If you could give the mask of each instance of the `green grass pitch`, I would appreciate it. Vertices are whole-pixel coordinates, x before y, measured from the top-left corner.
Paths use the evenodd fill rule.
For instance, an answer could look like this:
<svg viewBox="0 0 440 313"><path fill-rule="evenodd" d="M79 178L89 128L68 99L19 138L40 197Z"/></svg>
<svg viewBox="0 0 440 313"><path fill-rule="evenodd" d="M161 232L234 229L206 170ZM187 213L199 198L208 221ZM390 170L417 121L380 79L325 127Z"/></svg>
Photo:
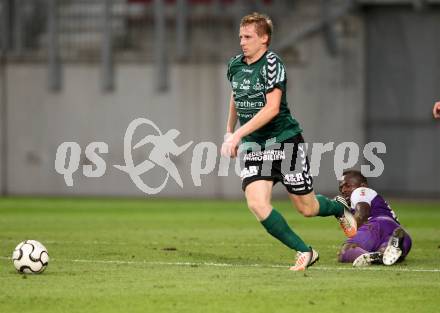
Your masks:
<svg viewBox="0 0 440 313"><path fill-rule="evenodd" d="M275 206L284 214L293 228L320 253L320 261L306 272L295 273L287 270L295 255L269 236L245 207L244 201L221 201L90 199L0 198L0 312L106 312L344 312L437 312L440 305L440 203L391 202L401 221L413 237L413 249L405 262L392 267L374 266L364 269L354 269L348 264L337 264L336 253L344 238L334 218L303 218L286 202L276 202ZM10 258L15 245L26 238L40 240L48 249L51 260L45 272L40 275L21 275L16 273Z"/></svg>

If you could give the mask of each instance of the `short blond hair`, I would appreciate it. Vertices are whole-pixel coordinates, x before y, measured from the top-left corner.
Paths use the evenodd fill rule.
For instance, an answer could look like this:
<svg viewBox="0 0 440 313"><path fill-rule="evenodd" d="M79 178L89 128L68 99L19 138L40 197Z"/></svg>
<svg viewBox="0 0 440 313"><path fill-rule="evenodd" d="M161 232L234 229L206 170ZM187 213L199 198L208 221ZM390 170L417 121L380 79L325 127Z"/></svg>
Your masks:
<svg viewBox="0 0 440 313"><path fill-rule="evenodd" d="M273 24L271 19L267 15L254 12L254 13L247 15L243 17L240 23L240 27L247 26L253 24L255 25L255 27L257 35L261 37L261 36L266 35L268 36L268 40L267 45L269 46L270 43L273 30Z"/></svg>

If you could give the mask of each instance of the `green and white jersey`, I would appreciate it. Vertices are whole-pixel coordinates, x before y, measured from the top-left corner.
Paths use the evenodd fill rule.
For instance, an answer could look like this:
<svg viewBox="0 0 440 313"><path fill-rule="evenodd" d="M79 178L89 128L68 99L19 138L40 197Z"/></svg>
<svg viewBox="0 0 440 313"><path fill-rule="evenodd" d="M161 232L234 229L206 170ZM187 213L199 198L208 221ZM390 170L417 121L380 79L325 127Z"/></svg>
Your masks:
<svg viewBox="0 0 440 313"><path fill-rule="evenodd" d="M235 106L240 124L243 125L256 115L260 109L264 107L266 103L266 94L276 88L282 89L282 95L279 114L268 123L251 134L243 138L243 142L255 142L264 147L265 141L275 138L276 142L281 142L302 132L299 123L292 116L288 107L286 97L286 86L287 78L284 65L280 58L274 53L270 51L266 51L266 53L257 61L249 65L245 63L243 53L234 57L229 61L227 75L232 87Z"/></svg>

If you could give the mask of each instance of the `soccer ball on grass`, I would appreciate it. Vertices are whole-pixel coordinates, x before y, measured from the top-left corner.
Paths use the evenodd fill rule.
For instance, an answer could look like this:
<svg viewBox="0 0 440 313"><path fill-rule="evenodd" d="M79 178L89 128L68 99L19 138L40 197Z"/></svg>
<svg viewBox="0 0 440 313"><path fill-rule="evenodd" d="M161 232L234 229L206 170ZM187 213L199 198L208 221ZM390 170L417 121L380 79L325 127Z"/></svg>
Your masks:
<svg viewBox="0 0 440 313"><path fill-rule="evenodd" d="M13 263L18 272L23 273L42 273L48 265L49 260L49 256L46 248L39 242L35 240L27 240L18 244L13 252L12 257Z"/></svg>

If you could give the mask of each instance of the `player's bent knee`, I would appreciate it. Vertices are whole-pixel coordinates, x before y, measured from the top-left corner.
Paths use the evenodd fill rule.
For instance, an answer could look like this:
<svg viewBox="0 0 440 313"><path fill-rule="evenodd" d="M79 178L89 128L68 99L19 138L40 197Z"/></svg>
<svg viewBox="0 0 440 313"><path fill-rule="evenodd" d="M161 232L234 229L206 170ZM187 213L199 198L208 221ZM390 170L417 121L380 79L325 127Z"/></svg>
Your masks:
<svg viewBox="0 0 440 313"><path fill-rule="evenodd" d="M248 207L254 214L257 218L257 219L261 221L267 218L270 213L272 209L271 205L268 203L263 203L259 201L248 201Z"/></svg>
<svg viewBox="0 0 440 313"><path fill-rule="evenodd" d="M305 217L312 217L316 216L316 212L313 207L304 205L297 205L297 209L299 213L303 215Z"/></svg>
<svg viewBox="0 0 440 313"><path fill-rule="evenodd" d="M338 252L337 258L338 256L338 262L345 263L350 263L353 261L351 257L347 254L349 254L351 249L355 249L359 246L356 244L351 243L348 243L344 244Z"/></svg>
<svg viewBox="0 0 440 313"><path fill-rule="evenodd" d="M339 262L343 263L344 258L343 257L344 252L345 254L345 250L341 249L338 251L337 257L338 261Z"/></svg>
<svg viewBox="0 0 440 313"><path fill-rule="evenodd" d="M291 199L294 206L296 207L297 211L305 217L313 217L317 215L319 211L319 204L315 197L313 193L309 193L311 194L303 195L289 195L290 199Z"/></svg>
<svg viewBox="0 0 440 313"><path fill-rule="evenodd" d="M338 253L337 258L338 256L338 262L342 263L346 263L349 262L345 256L345 255L347 251L347 249L341 248Z"/></svg>

